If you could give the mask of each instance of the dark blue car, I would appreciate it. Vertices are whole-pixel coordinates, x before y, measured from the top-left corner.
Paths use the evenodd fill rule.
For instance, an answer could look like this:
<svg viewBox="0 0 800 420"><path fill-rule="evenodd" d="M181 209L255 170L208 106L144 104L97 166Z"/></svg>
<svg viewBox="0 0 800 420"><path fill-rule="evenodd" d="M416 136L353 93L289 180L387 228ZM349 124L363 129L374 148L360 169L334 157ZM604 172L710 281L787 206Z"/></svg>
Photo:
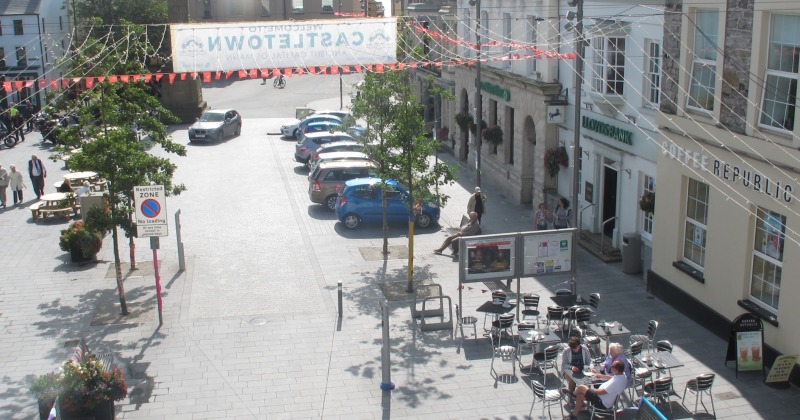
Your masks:
<svg viewBox="0 0 800 420"><path fill-rule="evenodd" d="M345 187L340 190L335 208L337 219L350 229L356 228L361 222L368 223L381 223L383 219L382 208L382 196L384 192L379 178L360 178L345 182ZM393 180L386 181L387 189L387 215L390 223L408 222L408 193L406 188L401 184ZM421 228L426 228L437 222L440 216L440 209L434 206L422 205L416 212L416 225Z"/></svg>

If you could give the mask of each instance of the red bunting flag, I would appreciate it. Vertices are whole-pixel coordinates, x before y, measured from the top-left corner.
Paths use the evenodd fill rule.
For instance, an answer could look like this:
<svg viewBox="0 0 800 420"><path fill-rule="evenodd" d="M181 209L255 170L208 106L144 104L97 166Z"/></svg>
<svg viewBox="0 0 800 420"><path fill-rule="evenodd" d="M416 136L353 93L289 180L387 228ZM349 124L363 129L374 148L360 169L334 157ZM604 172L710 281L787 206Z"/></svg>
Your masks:
<svg viewBox="0 0 800 420"><path fill-rule="evenodd" d="M172 85L176 76L176 74L174 73L169 73L168 76L168 82Z"/></svg>
<svg viewBox="0 0 800 420"><path fill-rule="evenodd" d="M92 77L89 77L85 78L85 84L87 89L91 89L94 85L94 78Z"/></svg>
<svg viewBox="0 0 800 420"><path fill-rule="evenodd" d="M98 82L101 83L105 81L106 80L106 76L98 76L97 79Z"/></svg>
<svg viewBox="0 0 800 420"><path fill-rule="evenodd" d="M211 82L211 73L209 72L204 72L202 73L203 81L204 83L208 83Z"/></svg>
<svg viewBox="0 0 800 420"><path fill-rule="evenodd" d="M6 93L7 92L12 92L12 87L11 82L7 81L5 82L3 82L3 87Z"/></svg>
<svg viewBox="0 0 800 420"><path fill-rule="evenodd" d="M118 81L118 76L114 75L112 75L108 77L109 82L112 83L117 83Z"/></svg>
<svg viewBox="0 0 800 420"><path fill-rule="evenodd" d="M125 83L129 83L130 78L129 77L128 75L120 75L119 78L121 82Z"/></svg>

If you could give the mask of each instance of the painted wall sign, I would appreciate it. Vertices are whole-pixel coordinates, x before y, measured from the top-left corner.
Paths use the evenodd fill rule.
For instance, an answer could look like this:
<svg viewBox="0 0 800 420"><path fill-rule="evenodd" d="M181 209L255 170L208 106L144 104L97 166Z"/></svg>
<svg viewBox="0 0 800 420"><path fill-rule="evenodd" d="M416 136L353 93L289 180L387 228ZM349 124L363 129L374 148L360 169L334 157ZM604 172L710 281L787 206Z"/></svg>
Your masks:
<svg viewBox="0 0 800 420"><path fill-rule="evenodd" d="M685 165L711 173L719 179L732 184L739 184L754 191L763 193L775 199L789 203L793 202L793 195L794 185L784 180L775 180L755 170L750 166L737 166L718 159L714 159L697 151L682 147L665 140L662 144L662 154Z"/></svg>
<svg viewBox="0 0 800 420"><path fill-rule="evenodd" d="M500 97L507 101L509 101L511 97L510 90L504 88L498 85L493 84L489 82L482 81L480 85L482 90L492 94Z"/></svg>
<svg viewBox="0 0 800 420"><path fill-rule="evenodd" d="M355 18L343 20L323 20L302 22L284 21L280 22L192 24L171 25L171 32L174 72L224 71L244 69L256 69L311 66L327 66L334 62L343 65L396 63L396 18L376 18L360 19Z"/></svg>
<svg viewBox="0 0 800 420"><path fill-rule="evenodd" d="M609 137L615 140L628 145L633 145L632 139L633 133L631 132L598 120L593 119L583 115L581 124L584 129L590 130Z"/></svg>

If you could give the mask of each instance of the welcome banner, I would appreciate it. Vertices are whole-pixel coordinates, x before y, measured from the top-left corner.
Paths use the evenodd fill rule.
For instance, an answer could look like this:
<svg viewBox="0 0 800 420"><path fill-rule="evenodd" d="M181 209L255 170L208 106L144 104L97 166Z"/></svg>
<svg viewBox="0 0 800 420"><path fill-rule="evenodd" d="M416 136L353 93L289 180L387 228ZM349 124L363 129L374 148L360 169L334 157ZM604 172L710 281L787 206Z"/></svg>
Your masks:
<svg viewBox="0 0 800 420"><path fill-rule="evenodd" d="M171 24L171 34L173 58L173 71L180 72L226 71L244 69L277 68L292 68L314 66L385 64L396 63L397 26L395 18L367 18L363 19L260 22L221 24Z"/></svg>

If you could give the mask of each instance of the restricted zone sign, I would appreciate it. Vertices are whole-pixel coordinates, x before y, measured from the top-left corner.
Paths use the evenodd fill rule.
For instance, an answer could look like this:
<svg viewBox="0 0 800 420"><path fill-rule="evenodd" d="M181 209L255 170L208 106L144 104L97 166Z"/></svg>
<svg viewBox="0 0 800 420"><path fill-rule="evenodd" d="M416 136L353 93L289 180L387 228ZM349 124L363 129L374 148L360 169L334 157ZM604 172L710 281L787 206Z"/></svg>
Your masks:
<svg viewBox="0 0 800 420"><path fill-rule="evenodd" d="M152 186L138 186L134 187L135 216L137 227L137 237L161 237L168 236L168 224L166 210L165 194L163 185L156 185Z"/></svg>

